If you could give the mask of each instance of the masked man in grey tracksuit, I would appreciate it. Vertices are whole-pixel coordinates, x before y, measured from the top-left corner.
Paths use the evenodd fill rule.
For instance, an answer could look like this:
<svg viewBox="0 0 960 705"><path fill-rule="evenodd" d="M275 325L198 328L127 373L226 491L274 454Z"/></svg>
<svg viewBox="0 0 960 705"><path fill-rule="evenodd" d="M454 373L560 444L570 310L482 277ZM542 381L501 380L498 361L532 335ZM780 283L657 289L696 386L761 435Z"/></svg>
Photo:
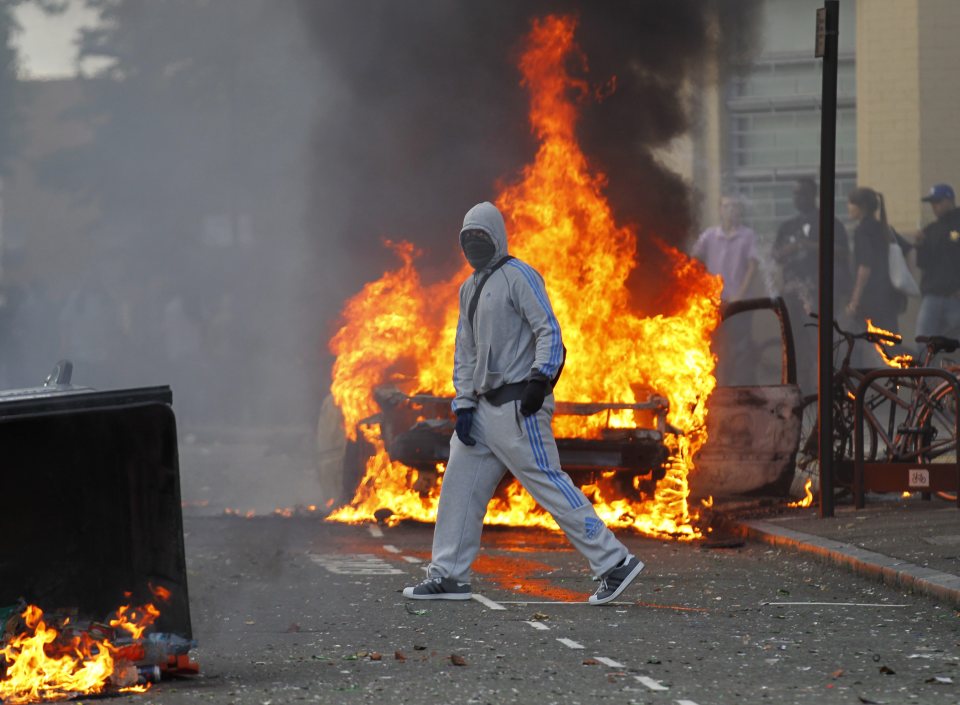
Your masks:
<svg viewBox="0 0 960 705"><path fill-rule="evenodd" d="M470 600L470 568L479 551L482 525L488 503L505 471L509 470L544 509L548 510L574 546L586 557L594 573L601 577L599 590L588 599L594 605L614 600L644 567L597 517L592 505L560 467L558 451L551 427L554 405L551 384L563 363L564 351L559 325L546 293L542 277L529 265L508 255L505 223L500 211L487 201L467 211L460 234L460 245L475 272L460 286L454 369L456 426L443 479L428 576L421 584L403 589L406 598ZM470 319L471 304L483 278L487 277Z"/></svg>

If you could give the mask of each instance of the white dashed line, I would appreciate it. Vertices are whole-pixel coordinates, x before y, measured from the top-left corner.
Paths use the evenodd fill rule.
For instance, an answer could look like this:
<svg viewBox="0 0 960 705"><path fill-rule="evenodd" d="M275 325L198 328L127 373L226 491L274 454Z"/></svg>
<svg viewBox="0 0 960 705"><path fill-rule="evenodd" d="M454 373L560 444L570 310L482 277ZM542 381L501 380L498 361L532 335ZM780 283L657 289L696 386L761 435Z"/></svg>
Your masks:
<svg viewBox="0 0 960 705"><path fill-rule="evenodd" d="M383 549L391 553L398 554L402 551L400 549L392 545L385 545L384 544Z"/></svg>
<svg viewBox="0 0 960 705"><path fill-rule="evenodd" d="M360 576L375 575L390 575L405 574L406 571L395 568L384 560L376 556L368 554L350 555L328 554L311 554L307 556L314 563L323 567L331 573Z"/></svg>
<svg viewBox="0 0 960 705"><path fill-rule="evenodd" d="M419 564L422 562L421 559L415 557L407 556L402 556L403 560L404 560L409 563L415 564Z"/></svg>
<svg viewBox="0 0 960 705"><path fill-rule="evenodd" d="M678 700L676 701L677 705L698 705L695 701L689 700Z"/></svg>
<svg viewBox="0 0 960 705"><path fill-rule="evenodd" d="M369 533L375 538L383 538L383 533L380 527L376 524L372 524L368 526Z"/></svg>
<svg viewBox="0 0 960 705"><path fill-rule="evenodd" d="M472 598L492 610L507 610L504 606L482 595L477 593L473 593Z"/></svg>
<svg viewBox="0 0 960 705"><path fill-rule="evenodd" d="M626 668L625 665L612 659L605 657L599 656L595 656L594 659L599 662L609 667L614 668Z"/></svg>
<svg viewBox="0 0 960 705"><path fill-rule="evenodd" d="M572 649L583 649L584 646L572 640L565 638L558 638L557 641Z"/></svg>
<svg viewBox="0 0 960 705"><path fill-rule="evenodd" d="M656 691L665 691L669 689L662 685L657 681L646 676L635 676L636 680L650 689Z"/></svg>
<svg viewBox="0 0 960 705"><path fill-rule="evenodd" d="M541 622L537 621L526 621L526 623L535 629L540 630L549 630L550 628L549 626Z"/></svg>
<svg viewBox="0 0 960 705"><path fill-rule="evenodd" d="M532 605L555 605L559 606L566 605L594 606L585 599L581 601L544 601L522 600L504 600L500 602L503 604ZM614 601L604 604L607 605L634 606L634 602L625 602Z"/></svg>

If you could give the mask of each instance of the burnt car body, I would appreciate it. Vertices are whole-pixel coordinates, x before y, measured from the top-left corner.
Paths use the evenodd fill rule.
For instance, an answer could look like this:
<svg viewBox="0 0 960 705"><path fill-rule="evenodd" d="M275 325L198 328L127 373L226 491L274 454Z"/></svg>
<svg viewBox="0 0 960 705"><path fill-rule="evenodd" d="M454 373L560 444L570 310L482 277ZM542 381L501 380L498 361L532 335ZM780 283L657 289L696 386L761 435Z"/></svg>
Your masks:
<svg viewBox="0 0 960 705"><path fill-rule="evenodd" d="M723 319L759 310L771 310L777 317L780 326L781 376L779 385L716 388L710 399L707 421L708 442L695 458L696 468L689 478L693 497L721 497L753 493L784 494L790 489L800 437L800 391L797 387L792 335L788 314L781 298L744 300L724 307L721 312ZM631 429L604 427L597 438L556 437L562 468L580 485L595 481L600 474L614 473L614 479L625 495L651 493L664 474L669 452L664 443L665 434L679 432L667 424L668 400L652 393L642 402L633 404L556 402L555 416L589 416L629 409L639 412L644 428ZM389 458L418 471L415 487L425 492L435 485L439 464L446 463L455 422L450 397L407 395L394 386L382 386L373 391L381 412L359 422L356 441L347 445L344 467L344 495L351 498L364 472L366 458L374 451L360 433L361 426L378 425Z"/></svg>
<svg viewBox="0 0 960 705"><path fill-rule="evenodd" d="M746 315L756 311L770 310L777 318L780 337L780 384L717 387L709 399L707 425L708 441L695 457L695 467L689 479L692 497L696 498L709 496L722 497L750 494L781 496L789 494L796 470L796 458L801 436L802 394L796 379L796 366L793 337L788 311L781 297L737 301L722 307L721 312L724 321L736 315Z"/></svg>

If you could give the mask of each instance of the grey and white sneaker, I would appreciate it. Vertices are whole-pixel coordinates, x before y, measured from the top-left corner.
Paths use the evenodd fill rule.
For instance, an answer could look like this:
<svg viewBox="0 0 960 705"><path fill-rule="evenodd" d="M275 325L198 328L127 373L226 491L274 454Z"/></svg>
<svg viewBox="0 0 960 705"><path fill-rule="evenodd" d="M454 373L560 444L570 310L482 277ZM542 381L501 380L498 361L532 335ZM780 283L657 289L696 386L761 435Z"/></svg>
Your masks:
<svg viewBox="0 0 960 705"><path fill-rule="evenodd" d="M472 598L471 587L469 583L461 583L451 578L429 577L417 585L404 588L403 593L404 597L422 600L468 600Z"/></svg>
<svg viewBox="0 0 960 705"><path fill-rule="evenodd" d="M600 585L594 594L590 596L588 601L592 605L600 605L611 601L618 597L631 582L637 577L644 567L644 563L634 556L628 555L620 565L614 568L600 578Z"/></svg>

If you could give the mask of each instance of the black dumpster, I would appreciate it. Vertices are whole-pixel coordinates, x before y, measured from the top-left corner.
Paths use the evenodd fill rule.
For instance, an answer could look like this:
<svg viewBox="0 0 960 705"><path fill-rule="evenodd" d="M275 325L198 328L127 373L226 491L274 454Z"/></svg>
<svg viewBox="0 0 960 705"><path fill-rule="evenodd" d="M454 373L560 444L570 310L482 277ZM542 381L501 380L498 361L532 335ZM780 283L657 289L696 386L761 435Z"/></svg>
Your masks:
<svg viewBox="0 0 960 705"><path fill-rule="evenodd" d="M21 598L46 610L74 610L83 617L103 618L122 604L156 603L162 612L155 629L192 639L183 538L176 426L169 386L100 391L54 383L43 388L0 392L0 453L3 483L0 499L0 607L16 603ZM168 602L158 602L150 588L164 587L172 593Z"/></svg>

